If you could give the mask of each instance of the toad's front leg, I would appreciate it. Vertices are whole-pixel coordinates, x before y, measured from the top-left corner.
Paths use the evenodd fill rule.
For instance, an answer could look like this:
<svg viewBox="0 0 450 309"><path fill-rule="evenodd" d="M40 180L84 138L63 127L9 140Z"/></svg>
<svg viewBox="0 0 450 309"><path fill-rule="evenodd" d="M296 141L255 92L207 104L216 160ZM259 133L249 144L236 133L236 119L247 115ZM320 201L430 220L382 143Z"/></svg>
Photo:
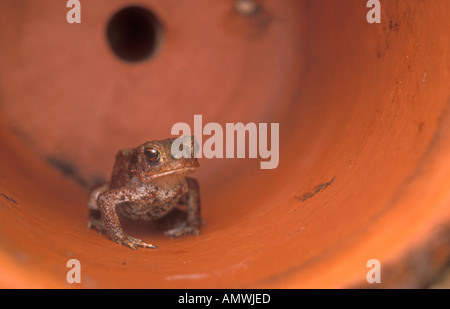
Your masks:
<svg viewBox="0 0 450 309"><path fill-rule="evenodd" d="M142 196L146 194L146 192L138 192L128 193L122 189L112 189L100 194L97 200L97 204L100 211L101 216L107 235L114 241L120 244L124 245L133 249L137 249L137 247L152 248L154 249L159 247L152 244L148 244L142 240L126 235L123 231L116 211L116 206L125 202L133 202ZM137 191L141 191L144 189L137 189Z"/></svg>
<svg viewBox="0 0 450 309"><path fill-rule="evenodd" d="M202 224L200 199L199 184L197 180L193 178L186 177L186 181L188 185L188 192L180 199L179 204L185 204L187 208L187 217L186 221L179 226L166 232L166 233L172 237L179 237L188 234L193 234L198 235L201 224Z"/></svg>

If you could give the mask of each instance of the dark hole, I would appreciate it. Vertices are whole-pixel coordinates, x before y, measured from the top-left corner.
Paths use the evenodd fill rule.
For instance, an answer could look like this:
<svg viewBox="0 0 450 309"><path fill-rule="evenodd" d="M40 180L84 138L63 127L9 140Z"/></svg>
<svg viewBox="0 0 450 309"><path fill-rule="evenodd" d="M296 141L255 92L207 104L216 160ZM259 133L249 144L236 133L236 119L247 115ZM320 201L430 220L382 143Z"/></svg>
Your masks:
<svg viewBox="0 0 450 309"><path fill-rule="evenodd" d="M155 54L160 45L162 28L160 23L154 14L149 10L142 7L135 6L131 6L120 10L111 18L107 26L106 34L109 44L116 55L121 59L132 62L141 61L149 58Z"/></svg>

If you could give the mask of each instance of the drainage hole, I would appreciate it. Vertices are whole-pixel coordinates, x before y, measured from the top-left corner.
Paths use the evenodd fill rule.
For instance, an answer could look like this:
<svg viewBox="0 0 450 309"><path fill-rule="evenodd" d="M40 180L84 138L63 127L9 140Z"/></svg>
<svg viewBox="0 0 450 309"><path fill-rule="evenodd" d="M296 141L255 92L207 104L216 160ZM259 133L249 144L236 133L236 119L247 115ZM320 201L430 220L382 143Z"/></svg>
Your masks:
<svg viewBox="0 0 450 309"><path fill-rule="evenodd" d="M112 50L116 56L123 60L131 62L136 62L148 59L154 56L160 47L162 35L162 26L155 14L148 9L137 6L130 6L122 9L113 15L109 21L107 26L106 33L107 40Z"/></svg>

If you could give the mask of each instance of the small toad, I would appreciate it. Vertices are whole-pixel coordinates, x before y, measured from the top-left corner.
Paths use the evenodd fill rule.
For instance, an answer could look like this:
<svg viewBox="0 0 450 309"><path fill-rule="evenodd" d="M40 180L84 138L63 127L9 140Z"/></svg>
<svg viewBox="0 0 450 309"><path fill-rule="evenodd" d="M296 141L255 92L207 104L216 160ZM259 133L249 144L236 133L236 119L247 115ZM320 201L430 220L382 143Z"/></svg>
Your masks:
<svg viewBox="0 0 450 309"><path fill-rule="evenodd" d="M154 221L166 215L179 204L186 205L187 209L186 220L176 227L165 232L170 236L177 237L187 234L198 234L202 221L200 213L200 206L199 185L196 179L184 176L198 169L199 164L194 155L194 147L195 139L191 137L184 137L184 141L188 140L190 154L182 156L178 155L173 156L171 151L172 145L176 138L147 142L133 149L123 149L118 152L112 174L110 182L93 189L90 194L88 205L90 210L88 226L100 232L105 232L114 241L134 249L138 247L151 248L158 248L153 244L147 243L142 240L131 237L123 232L119 219L119 215L134 220Z"/></svg>

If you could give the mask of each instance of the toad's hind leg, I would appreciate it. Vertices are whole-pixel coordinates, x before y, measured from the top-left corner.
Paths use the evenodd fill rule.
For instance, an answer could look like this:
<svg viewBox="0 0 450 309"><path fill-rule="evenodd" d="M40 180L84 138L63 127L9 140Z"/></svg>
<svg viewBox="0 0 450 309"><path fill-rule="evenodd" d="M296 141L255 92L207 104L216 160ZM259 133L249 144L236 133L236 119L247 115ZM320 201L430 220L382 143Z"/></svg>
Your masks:
<svg viewBox="0 0 450 309"><path fill-rule="evenodd" d="M187 216L186 221L177 227L165 232L172 237L179 237L188 234L193 234L198 235L200 227L202 223L201 214L201 206L200 199L199 184L197 180L193 178L186 177L186 181L188 185L188 192L180 199L179 204L185 204L187 208Z"/></svg>
<svg viewBox="0 0 450 309"><path fill-rule="evenodd" d="M97 204L97 200L99 195L109 189L109 185L108 184L104 184L102 185L97 187L93 189L90 193L88 201L89 210L88 221L88 227L94 229L100 233L102 233L105 231L105 227L101 218L101 214Z"/></svg>

